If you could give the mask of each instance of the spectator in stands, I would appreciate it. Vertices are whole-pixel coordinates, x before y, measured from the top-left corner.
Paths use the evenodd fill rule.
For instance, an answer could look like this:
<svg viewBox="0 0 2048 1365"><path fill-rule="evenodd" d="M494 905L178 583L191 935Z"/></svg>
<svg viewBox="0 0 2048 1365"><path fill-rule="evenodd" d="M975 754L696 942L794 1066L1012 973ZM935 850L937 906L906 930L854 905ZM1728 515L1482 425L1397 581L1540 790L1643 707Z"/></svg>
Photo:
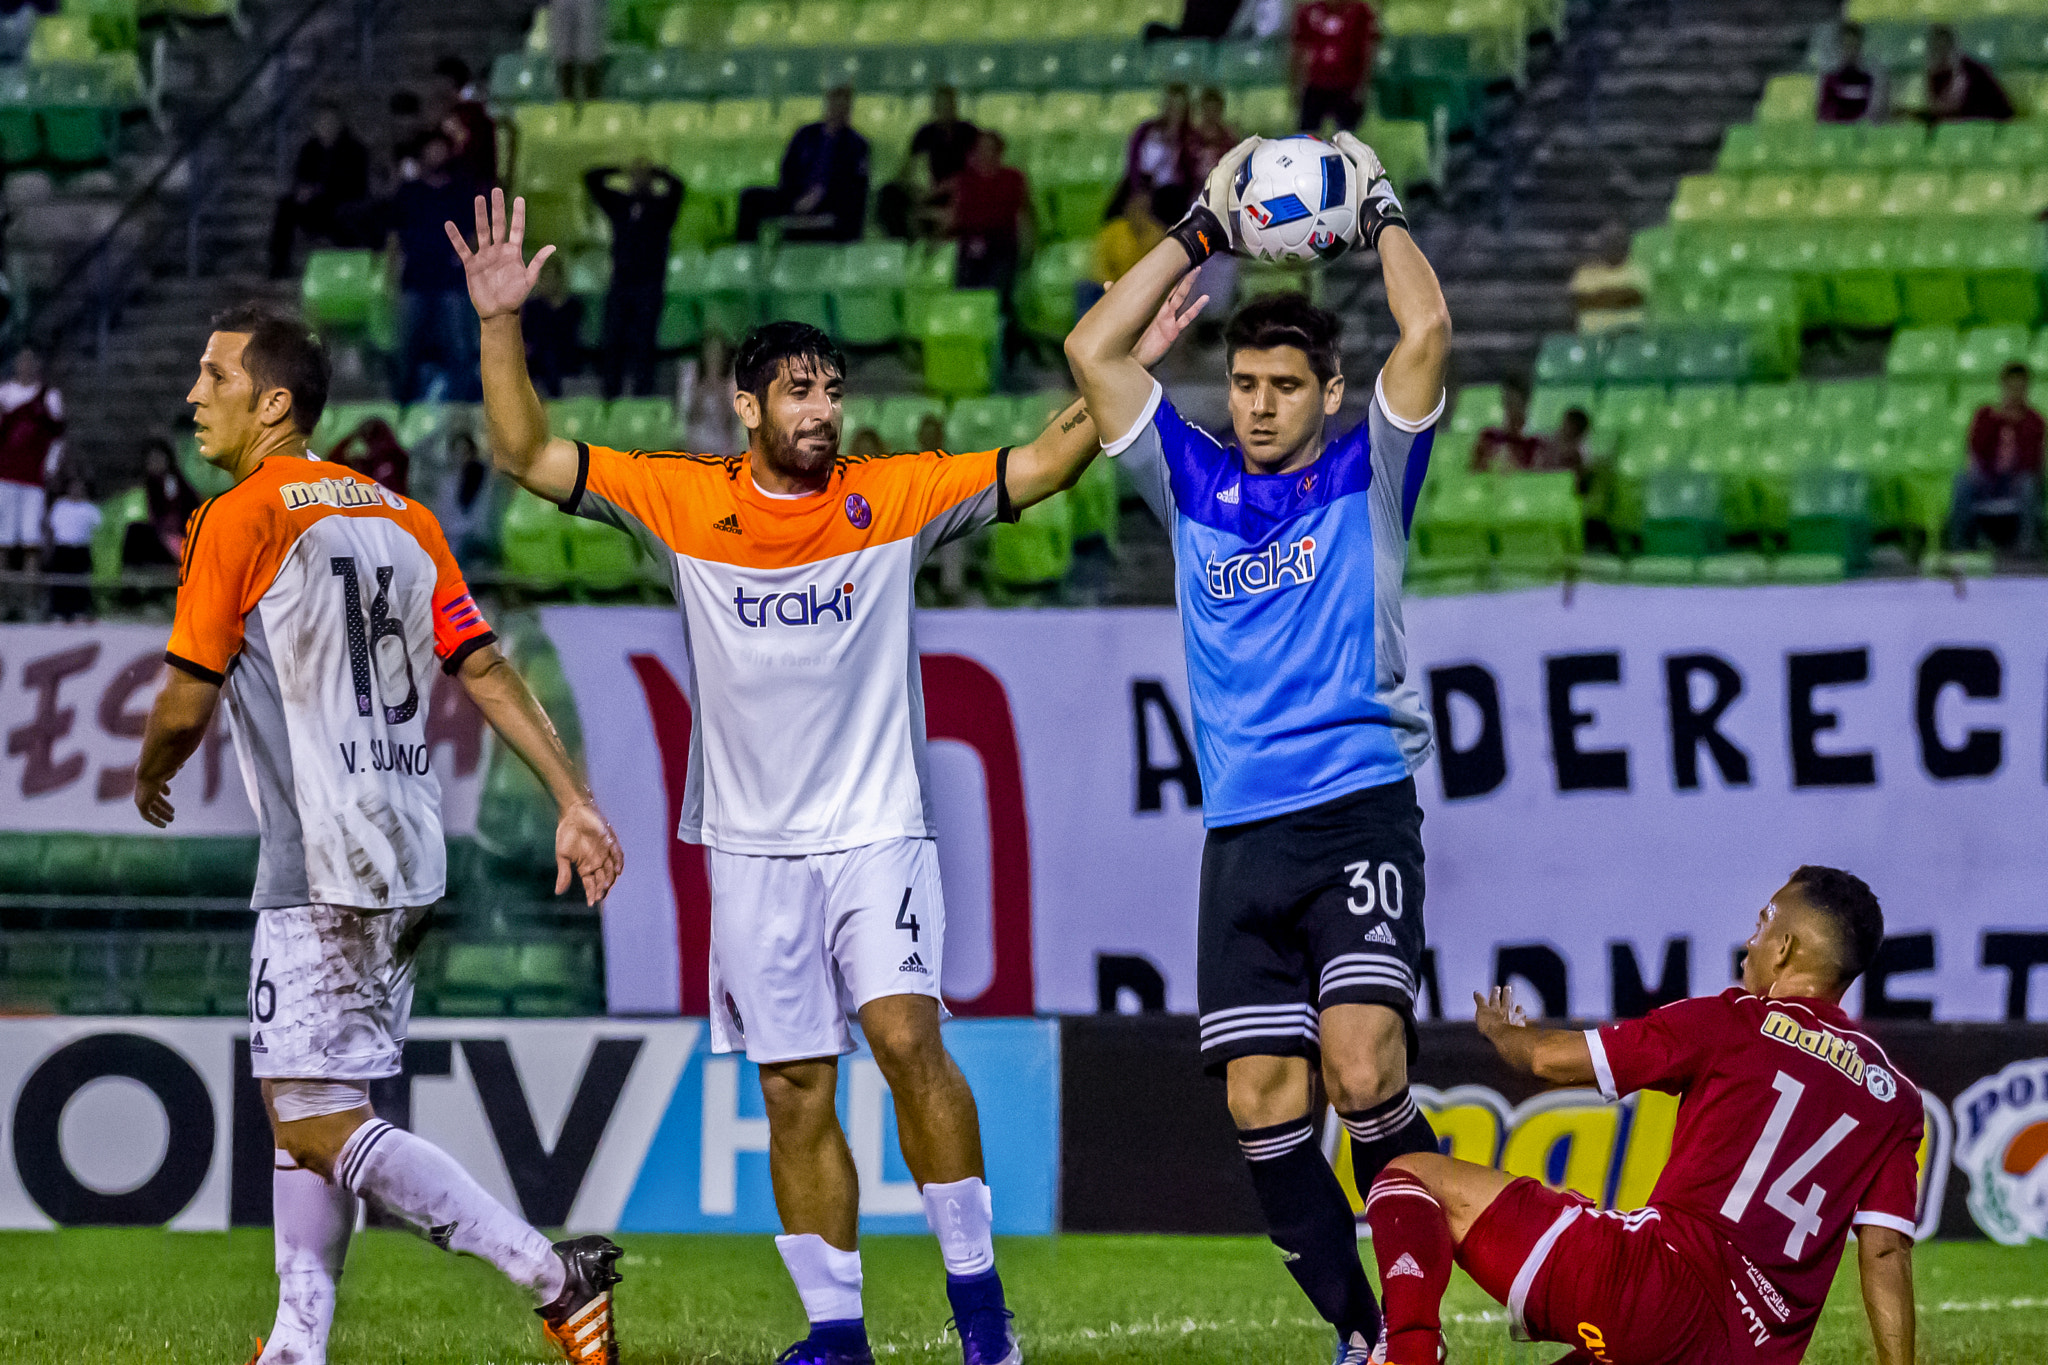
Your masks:
<svg viewBox="0 0 2048 1365"><path fill-rule="evenodd" d="M1835 66L1823 74L1819 82L1816 110L1816 120L1823 123L1883 122L1889 106L1888 77L1882 65L1866 66L1863 61L1864 30L1860 23L1844 22L1839 28L1837 41L1838 59Z"/></svg>
<svg viewBox="0 0 2048 1365"><path fill-rule="evenodd" d="M850 454L857 459L878 456L886 453L879 433L874 427L864 426L854 432L849 448Z"/></svg>
<svg viewBox="0 0 2048 1365"><path fill-rule="evenodd" d="M757 241L761 223L768 218L782 217L784 241L857 241L863 230L869 187L869 148L866 139L851 127L853 90L841 85L825 95L823 121L802 126L792 137L783 157L778 186L744 189L739 202L737 234L740 241Z"/></svg>
<svg viewBox="0 0 2048 1365"><path fill-rule="evenodd" d="M445 487L441 505L436 511L446 537L461 564L469 565L488 558L493 551L492 539L495 525L492 468L480 455L475 438L467 431L457 431L448 440L448 456L453 472Z"/></svg>
<svg viewBox="0 0 2048 1365"><path fill-rule="evenodd" d="M1969 433L1970 462L1956 478L1950 532L1955 549L1970 550L1977 546L1985 517L2010 516L2018 522L2014 551L2027 556L2039 554L2044 438L2048 438L2048 424L2029 402L2030 370L2023 362L2012 362L2001 371L2001 404L1979 407Z"/></svg>
<svg viewBox="0 0 2048 1365"><path fill-rule="evenodd" d="M451 145L451 166L457 178L467 180L474 188L485 191L498 184L496 126L484 104L468 64L450 54L438 59L433 72L441 83L439 129Z"/></svg>
<svg viewBox="0 0 2048 1365"><path fill-rule="evenodd" d="M92 571L92 542L103 518L99 509L91 500L85 479L73 473L64 479L60 496L51 505L48 516L49 550L48 572L61 575L90 575ZM50 615L65 622L91 619L94 613L93 593L90 585L64 584L50 587Z"/></svg>
<svg viewBox="0 0 2048 1365"><path fill-rule="evenodd" d="M1127 182L1122 188L1121 211L1106 221L1096 236L1094 247L1094 281L1101 286L1086 303L1089 307L1102 291L1119 279L1164 238L1169 226L1155 211L1154 202L1161 194L1135 182Z"/></svg>
<svg viewBox="0 0 2048 1365"><path fill-rule="evenodd" d="M1146 24L1142 35L1145 41L1174 38L1218 39L1231 29L1243 0L1184 0L1182 20L1178 26L1169 26L1155 22Z"/></svg>
<svg viewBox="0 0 2048 1365"><path fill-rule="evenodd" d="M1927 63L1925 82L1927 105L1916 114L1927 122L1986 120L1991 121L2010 121L2015 111L2007 92L1989 67L1958 49L1953 28L1939 24L1929 27L1926 43Z"/></svg>
<svg viewBox="0 0 2048 1365"><path fill-rule="evenodd" d="M153 539L161 558L150 558L148 562L175 565L182 561L187 524L201 502L199 495L178 467L174 448L169 440L155 436L146 444L144 456L144 488L148 511L145 534Z"/></svg>
<svg viewBox="0 0 2048 1365"><path fill-rule="evenodd" d="M409 492L410 456L384 418L372 416L363 420L328 452L328 459L364 475L393 492L403 495Z"/></svg>
<svg viewBox="0 0 2048 1365"><path fill-rule="evenodd" d="M471 402L481 401L478 359L480 339L475 310L470 306L463 269L446 236L444 223L468 224L474 220L474 186L450 170L451 147L445 135L434 132L422 143L419 176L400 185L391 200L391 243L399 258L399 349L396 397L403 406L434 397ZM428 382L429 359L437 361L442 375L431 390Z"/></svg>
<svg viewBox="0 0 2048 1365"><path fill-rule="evenodd" d="M564 378L580 371L582 364L581 336L584 316L584 301L568 292L566 274L559 255L553 255L544 263L537 289L522 308L521 327L527 353L529 373L540 392L553 400L562 397Z"/></svg>
<svg viewBox="0 0 2048 1365"><path fill-rule="evenodd" d="M1534 466L1542 443L1541 438L1526 431L1529 393L1526 383L1511 379L1502 385L1502 421L1481 431L1473 451L1472 471L1529 469Z"/></svg>
<svg viewBox="0 0 2048 1365"><path fill-rule="evenodd" d="M1225 95L1214 86L1202 90L1188 137L1188 190L1202 186L1218 162L1242 139L1242 134L1225 121ZM1195 295L1207 294L1216 304L1196 323L1196 337L1200 345L1211 345L1219 338L1236 292L1238 256L1228 251L1215 253L1201 266Z"/></svg>
<svg viewBox="0 0 2048 1365"><path fill-rule="evenodd" d="M1190 123L1189 91L1184 84L1174 83L1164 88L1160 115L1137 126L1132 134L1127 151L1125 179L1128 184L1141 185L1148 191L1166 185L1190 184L1187 152Z"/></svg>
<svg viewBox="0 0 2048 1365"><path fill-rule="evenodd" d="M562 98L578 104L599 98L609 36L609 7L605 0L551 0L548 6L547 33L551 53L559 70Z"/></svg>
<svg viewBox="0 0 2048 1365"><path fill-rule="evenodd" d="M896 180L883 187L878 198L878 214L888 234L906 239L930 236L943 226L950 203L954 179L963 171L981 130L959 116L957 91L941 84L932 90L929 119L916 130L909 145L909 154Z"/></svg>
<svg viewBox="0 0 2048 1365"><path fill-rule="evenodd" d="M1592 426L1590 416L1583 408L1575 407L1565 410L1556 433L1541 439L1531 468L1540 471L1571 471L1577 478L1578 491L1582 494L1586 491L1589 478L1588 457L1584 444Z"/></svg>
<svg viewBox="0 0 2048 1365"><path fill-rule="evenodd" d="M645 156L636 156L625 166L596 167L585 173L585 185L592 203L609 218L612 227L611 278L606 300L600 364L604 397L619 397L629 375L633 396L650 396L654 391L658 328L664 302L665 275L673 231L685 193L684 183L667 169L654 166Z"/></svg>
<svg viewBox="0 0 2048 1365"><path fill-rule="evenodd" d="M1380 40L1375 12L1364 0L1308 0L1296 10L1290 58L1290 81L1298 96L1299 130L1320 135L1327 119L1341 129L1354 131L1369 107L1373 66Z"/></svg>
<svg viewBox="0 0 2048 1365"><path fill-rule="evenodd" d="M346 125L339 107L330 102L321 102L314 114L312 134L298 151L291 188L278 202L269 244L269 276L277 280L291 275L294 240L299 233L346 248L358 245L353 224L346 219L369 197L369 159L367 149Z"/></svg>
<svg viewBox="0 0 2048 1365"><path fill-rule="evenodd" d="M714 330L705 335L696 360L679 366L679 407L683 420L686 448L694 452L729 453L746 445L739 435L733 401L737 389L732 374L731 344L724 335Z"/></svg>
<svg viewBox="0 0 2048 1365"><path fill-rule="evenodd" d="M955 283L957 289L995 289L1000 295L1006 317L1011 313L1012 292L1021 255L1030 249L1035 223L1024 174L1004 164L1005 140L993 130L982 130L970 159L954 181L955 187L947 231L958 243Z"/></svg>
<svg viewBox="0 0 2048 1365"><path fill-rule="evenodd" d="M947 449L947 440L943 416L935 412L928 412L920 420L916 435L916 448L921 451L943 451Z"/></svg>
<svg viewBox="0 0 2048 1365"><path fill-rule="evenodd" d="M24 61L33 36L35 24L43 12L34 4L19 0L13 0L0 8L0 64L13 65Z"/></svg>
<svg viewBox="0 0 2048 1365"><path fill-rule="evenodd" d="M33 571L40 567L45 507L45 486L55 474L63 457L64 406L61 393L46 382L40 355L25 346L16 354L12 379L0 384L0 550L5 552L5 567Z"/></svg>
<svg viewBox="0 0 2048 1365"><path fill-rule="evenodd" d="M1582 334L1595 335L1618 329L1643 325L1651 280L1642 266L1630 259L1630 235L1626 224L1618 219L1607 222L1595 237L1593 257L1576 270L1569 285L1578 319L1578 329Z"/></svg>
<svg viewBox="0 0 2048 1365"><path fill-rule="evenodd" d="M408 89L400 89L391 95L387 105L390 131L389 150L390 165L385 187L387 193L403 182L417 178L420 168L420 154L432 131L417 93Z"/></svg>

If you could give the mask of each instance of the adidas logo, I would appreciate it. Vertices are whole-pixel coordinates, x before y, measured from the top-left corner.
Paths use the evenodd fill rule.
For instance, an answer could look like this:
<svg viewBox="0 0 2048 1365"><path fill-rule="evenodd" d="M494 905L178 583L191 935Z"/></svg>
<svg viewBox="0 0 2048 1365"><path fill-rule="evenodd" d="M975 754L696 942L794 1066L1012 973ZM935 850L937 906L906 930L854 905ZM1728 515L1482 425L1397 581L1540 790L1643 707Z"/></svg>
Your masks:
<svg viewBox="0 0 2048 1365"><path fill-rule="evenodd" d="M1240 485L1233 485L1217 494L1218 501L1228 504L1235 505L1240 504Z"/></svg>
<svg viewBox="0 0 2048 1365"><path fill-rule="evenodd" d="M253 1034L250 1043L250 1051L254 1053L258 1052L267 1053L267 1046L260 1031Z"/></svg>
<svg viewBox="0 0 2048 1365"><path fill-rule="evenodd" d="M1384 1278L1388 1279L1406 1276L1418 1278L1426 1278L1425 1274L1411 1254L1404 1252L1386 1272Z"/></svg>
<svg viewBox="0 0 2048 1365"><path fill-rule="evenodd" d="M1377 923L1363 935L1364 942L1381 944L1392 947L1398 946L1396 940L1387 924L1383 923Z"/></svg>
<svg viewBox="0 0 2048 1365"><path fill-rule="evenodd" d="M713 529L734 534L742 534L741 529L735 514L729 514L722 519L713 523Z"/></svg>
<svg viewBox="0 0 2048 1365"><path fill-rule="evenodd" d="M928 974L928 969L923 962L919 953L914 951L899 965L899 972L910 972L922 974Z"/></svg>

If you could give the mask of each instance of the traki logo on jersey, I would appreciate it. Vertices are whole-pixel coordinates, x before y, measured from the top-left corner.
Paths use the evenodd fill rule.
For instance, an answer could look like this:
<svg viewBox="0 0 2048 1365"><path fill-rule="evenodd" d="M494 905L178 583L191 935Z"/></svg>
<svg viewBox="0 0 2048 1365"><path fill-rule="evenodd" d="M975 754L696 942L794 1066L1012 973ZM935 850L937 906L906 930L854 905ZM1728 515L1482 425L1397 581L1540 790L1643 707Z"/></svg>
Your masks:
<svg viewBox="0 0 2048 1365"><path fill-rule="evenodd" d="M1311 584L1315 578L1317 541L1312 535L1284 545L1277 540L1259 550L1207 561L1208 590L1215 599L1229 600L1242 593L1256 595L1274 591L1286 586Z"/></svg>
<svg viewBox="0 0 2048 1365"><path fill-rule="evenodd" d="M819 586L813 584L803 590L749 595L743 587L736 589L734 603L739 623L745 627L764 628L772 624L798 627L820 624L828 618L843 624L852 622L854 583L846 582L835 590L827 590L821 598Z"/></svg>

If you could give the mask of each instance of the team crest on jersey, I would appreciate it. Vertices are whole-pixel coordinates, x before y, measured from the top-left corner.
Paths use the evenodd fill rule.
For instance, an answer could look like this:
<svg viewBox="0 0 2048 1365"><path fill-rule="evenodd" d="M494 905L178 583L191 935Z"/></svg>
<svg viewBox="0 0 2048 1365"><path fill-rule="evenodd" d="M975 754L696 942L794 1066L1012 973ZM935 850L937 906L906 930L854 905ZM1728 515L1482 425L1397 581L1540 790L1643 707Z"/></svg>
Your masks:
<svg viewBox="0 0 2048 1365"><path fill-rule="evenodd" d="M863 496L857 493L849 493L845 499L844 508L848 520L855 529L864 530L871 524L872 516L871 508Z"/></svg>
<svg viewBox="0 0 2048 1365"><path fill-rule="evenodd" d="M1241 594L1258 595L1287 586L1313 583L1316 574L1315 555L1317 543L1311 535L1284 546L1278 540L1257 551L1239 554L1220 560L1211 559L1207 564L1208 586L1212 597L1228 600Z"/></svg>
<svg viewBox="0 0 2048 1365"><path fill-rule="evenodd" d="M1957 1130L1955 1163L1968 1175L1971 1187L1966 1203L1974 1220L1989 1238L2006 1245L2021 1245L2033 1240L2048 1240L2048 1057L2014 1063L1968 1087L1952 1104Z"/></svg>
<svg viewBox="0 0 2048 1365"><path fill-rule="evenodd" d="M1896 1093L1896 1086L1888 1072L1883 1072L1883 1082L1872 1081L1867 1074L1873 1069L1861 1057L1854 1041L1825 1028L1807 1028L1785 1013L1774 1009L1765 1019L1761 1031L1765 1036L1818 1057L1856 1083L1866 1084L1873 1096L1881 1101L1888 1100Z"/></svg>
<svg viewBox="0 0 2048 1365"><path fill-rule="evenodd" d="M407 504L398 495L373 482L367 483L345 478L324 478L316 481L285 484L279 490L288 511L296 511L315 506L326 506L341 509L368 507L382 504L396 510L403 510Z"/></svg>

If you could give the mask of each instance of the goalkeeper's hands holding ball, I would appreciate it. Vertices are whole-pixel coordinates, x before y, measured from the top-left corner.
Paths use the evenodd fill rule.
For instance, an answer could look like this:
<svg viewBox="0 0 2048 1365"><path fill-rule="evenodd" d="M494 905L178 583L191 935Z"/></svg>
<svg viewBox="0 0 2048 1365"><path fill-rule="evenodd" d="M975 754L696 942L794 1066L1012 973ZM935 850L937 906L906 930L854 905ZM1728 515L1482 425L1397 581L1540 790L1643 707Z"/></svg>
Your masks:
<svg viewBox="0 0 2048 1365"><path fill-rule="evenodd" d="M1234 183L1242 166L1262 140L1255 135L1242 141L1223 157L1211 172L1187 214L1168 234L1188 252L1191 268L1199 267L1212 255L1222 252L1235 252L1238 246L1234 234L1235 215L1233 211Z"/></svg>
<svg viewBox="0 0 2048 1365"><path fill-rule="evenodd" d="M1352 246L1377 248L1381 234L1388 226L1397 226L1407 231L1410 225L1380 158L1370 147L1349 131L1338 131L1332 139L1333 144L1349 163L1363 188Z"/></svg>

